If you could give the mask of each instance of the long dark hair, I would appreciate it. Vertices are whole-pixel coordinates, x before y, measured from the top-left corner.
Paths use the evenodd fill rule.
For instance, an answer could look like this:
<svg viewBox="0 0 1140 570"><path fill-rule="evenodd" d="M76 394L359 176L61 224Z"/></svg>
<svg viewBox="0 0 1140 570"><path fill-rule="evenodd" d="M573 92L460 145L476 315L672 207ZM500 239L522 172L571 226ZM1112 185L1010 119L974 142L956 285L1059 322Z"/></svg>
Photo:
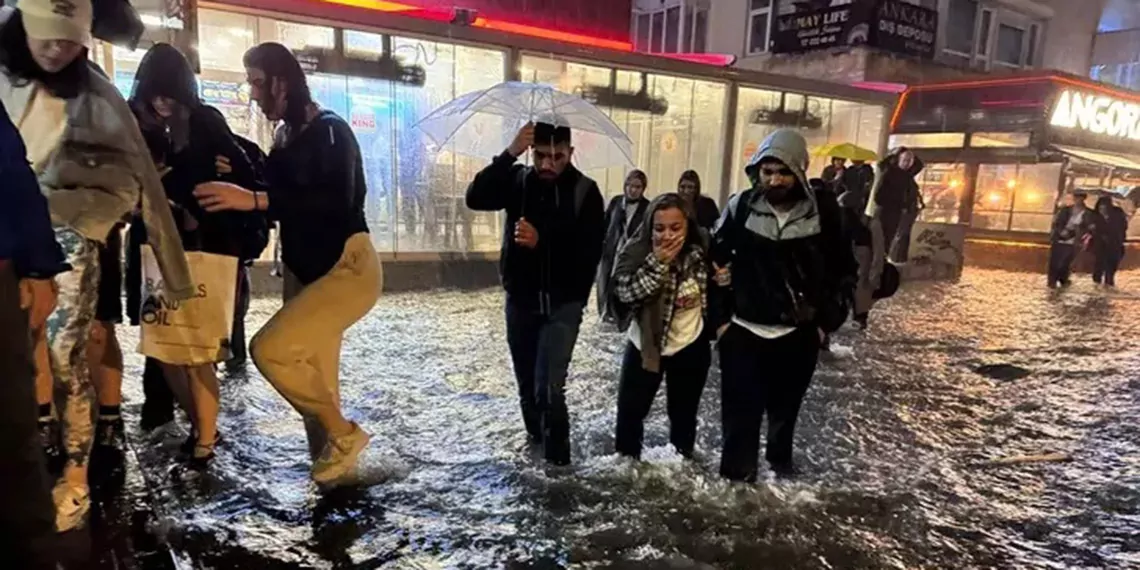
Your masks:
<svg viewBox="0 0 1140 570"><path fill-rule="evenodd" d="M258 69L265 73L267 81L264 89L271 90L272 80L276 78L285 81L287 86L286 99L286 108L282 117L289 126L299 126L306 122L308 108L313 102L305 74L294 54L284 45L273 42L267 42L258 45L247 51L243 58L244 67Z"/></svg>
<svg viewBox="0 0 1140 570"><path fill-rule="evenodd" d="M25 85L33 81L38 81L54 96L65 99L74 98L86 87L89 72L86 47L68 66L56 73L48 73L36 63L28 47L28 38L21 11L17 9L9 16L8 20L0 29L0 64L6 74L13 78L12 83L16 85Z"/></svg>
<svg viewBox="0 0 1140 570"><path fill-rule="evenodd" d="M687 170L682 173L678 181L678 188L682 182L688 181L693 182L696 188L696 193L698 196L701 192L701 182L699 174L694 170Z"/></svg>

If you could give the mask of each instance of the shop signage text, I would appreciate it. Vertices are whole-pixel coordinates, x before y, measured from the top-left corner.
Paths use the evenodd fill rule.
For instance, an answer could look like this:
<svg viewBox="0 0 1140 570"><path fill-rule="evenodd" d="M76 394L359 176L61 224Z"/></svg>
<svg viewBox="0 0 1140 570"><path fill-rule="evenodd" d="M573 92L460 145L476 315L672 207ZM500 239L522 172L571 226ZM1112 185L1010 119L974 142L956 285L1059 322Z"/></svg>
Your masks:
<svg viewBox="0 0 1140 570"><path fill-rule="evenodd" d="M1059 96L1052 112L1050 126L1086 131L1094 134L1136 140L1140 140L1140 105L1124 101L1103 95L1086 93L1078 91L1064 90Z"/></svg>
<svg viewBox="0 0 1140 570"><path fill-rule="evenodd" d="M938 12L897 0L862 0L850 4L784 15L777 19L770 46L773 53L794 53L843 46L868 45L899 53L927 58L933 57L938 23Z"/></svg>

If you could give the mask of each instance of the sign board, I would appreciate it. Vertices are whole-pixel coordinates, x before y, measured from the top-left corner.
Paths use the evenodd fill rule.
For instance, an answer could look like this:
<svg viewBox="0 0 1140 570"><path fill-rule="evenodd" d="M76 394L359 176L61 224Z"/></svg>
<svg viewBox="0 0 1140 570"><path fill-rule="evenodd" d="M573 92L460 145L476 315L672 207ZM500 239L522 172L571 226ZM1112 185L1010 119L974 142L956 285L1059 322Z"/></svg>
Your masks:
<svg viewBox="0 0 1140 570"><path fill-rule="evenodd" d="M903 280L952 280L960 277L964 266L964 247L966 226L957 224L943 224L918 221L914 225L911 233L912 237L909 250L909 262L900 268Z"/></svg>
<svg viewBox="0 0 1140 570"><path fill-rule="evenodd" d="M800 11L778 17L772 33L771 51L775 53L795 53L836 47L866 45L906 55L916 56L928 59L934 56L939 14L935 11L898 0L861 0L853 3L808 11Z"/></svg>
<svg viewBox="0 0 1140 570"><path fill-rule="evenodd" d="M1066 89L1060 93L1051 113L1050 126L1085 131L1094 134L1123 139L1140 140L1140 105L1118 99L1105 95Z"/></svg>

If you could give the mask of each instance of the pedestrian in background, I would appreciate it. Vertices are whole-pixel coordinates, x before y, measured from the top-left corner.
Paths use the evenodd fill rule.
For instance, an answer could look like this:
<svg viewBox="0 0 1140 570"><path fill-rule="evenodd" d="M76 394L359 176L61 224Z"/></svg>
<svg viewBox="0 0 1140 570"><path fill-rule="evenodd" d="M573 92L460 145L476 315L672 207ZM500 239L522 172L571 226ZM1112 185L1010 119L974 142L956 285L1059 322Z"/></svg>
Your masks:
<svg viewBox="0 0 1140 570"><path fill-rule="evenodd" d="M720 215L720 211L715 200L702 194L702 188L700 176L695 170L686 170L679 178L677 192L693 207L699 226L707 231L711 232Z"/></svg>
<svg viewBox="0 0 1140 570"><path fill-rule="evenodd" d="M647 189L647 176L640 170L632 170L626 177L622 195L613 198L606 210L604 224L606 231L601 259L597 275L597 299L599 314L606 322L617 322L609 309L616 257L626 243L642 227L649 201L644 195Z"/></svg>
<svg viewBox="0 0 1140 570"><path fill-rule="evenodd" d="M876 207L875 217L879 219L883 230L885 244L890 260L900 263L907 262L911 229L923 204L920 190L915 178L924 169L924 163L911 151L905 147L899 147L887 155L879 164L879 171L875 179L872 194Z"/></svg>
<svg viewBox="0 0 1140 570"><path fill-rule="evenodd" d="M1071 194L1072 204L1059 208L1055 215L1051 232L1051 248L1046 282L1051 289L1060 286L1068 287L1071 283L1072 265L1085 242L1095 228L1095 212L1091 212L1086 205L1087 194L1077 190Z"/></svg>
<svg viewBox="0 0 1140 570"><path fill-rule="evenodd" d="M1114 204L1112 197L1108 196L1101 196L1096 203L1095 210L1098 215L1095 230L1095 239L1093 243L1095 256L1095 265L1093 275L1093 281L1097 284L1103 284L1109 287L1115 287L1115 276L1125 253L1125 245L1128 226L1128 219L1123 209Z"/></svg>

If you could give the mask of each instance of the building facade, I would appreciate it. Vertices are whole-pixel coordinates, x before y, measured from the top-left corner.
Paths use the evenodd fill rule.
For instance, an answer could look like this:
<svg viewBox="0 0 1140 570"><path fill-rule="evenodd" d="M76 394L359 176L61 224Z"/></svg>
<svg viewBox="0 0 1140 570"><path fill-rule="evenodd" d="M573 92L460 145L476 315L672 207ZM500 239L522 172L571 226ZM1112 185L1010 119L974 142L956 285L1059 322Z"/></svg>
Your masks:
<svg viewBox="0 0 1140 570"><path fill-rule="evenodd" d="M692 11L708 37L691 42L709 52L735 55L737 67L851 83L878 82L912 84L986 73L1015 72L1033 68L1054 69L1086 76L1092 61L1094 39L1106 0L818 0L717 0L707 3L691 0L640 0L634 4L634 20L648 14L650 25L659 12L665 31L674 20L682 30L682 15ZM684 43L635 43L641 50L646 45L659 51Z"/></svg>

